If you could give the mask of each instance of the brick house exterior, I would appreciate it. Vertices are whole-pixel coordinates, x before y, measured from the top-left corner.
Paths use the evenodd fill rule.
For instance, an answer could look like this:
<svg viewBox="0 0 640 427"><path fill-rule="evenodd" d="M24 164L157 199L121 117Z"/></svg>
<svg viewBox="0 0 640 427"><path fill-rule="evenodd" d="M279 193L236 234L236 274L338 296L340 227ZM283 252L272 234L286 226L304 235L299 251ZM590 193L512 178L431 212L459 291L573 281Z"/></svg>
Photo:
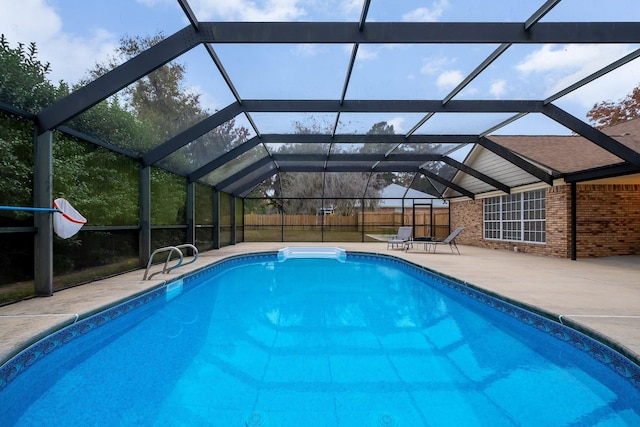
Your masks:
<svg viewBox="0 0 640 427"><path fill-rule="evenodd" d="M627 175L576 183L576 197L575 252L576 258L581 258L640 254L640 174ZM465 226L465 230L457 239L459 243L493 249L515 251L564 258L572 257L572 219L571 186L560 179L555 179L553 187L543 183L529 184L528 188L544 189L546 202L546 242L538 243L487 239L483 237L484 199L481 195L473 200L462 197L450 199L451 229ZM557 149L545 144L531 144L533 137L522 137L522 147L518 137L495 137L497 142L515 152L559 172L556 176L575 170L586 170L590 167L601 167L607 162L614 164L620 160L612 160L603 155L598 147L592 150L581 137L563 137L563 143L569 138L573 138L572 144L563 144L566 151L571 145L580 152L574 156L567 152L559 156ZM625 137L638 135L633 141L640 141L640 118L625 124ZM552 137L540 137L552 142ZM637 131L630 135L629 129ZM514 188L511 193L522 190Z"/></svg>

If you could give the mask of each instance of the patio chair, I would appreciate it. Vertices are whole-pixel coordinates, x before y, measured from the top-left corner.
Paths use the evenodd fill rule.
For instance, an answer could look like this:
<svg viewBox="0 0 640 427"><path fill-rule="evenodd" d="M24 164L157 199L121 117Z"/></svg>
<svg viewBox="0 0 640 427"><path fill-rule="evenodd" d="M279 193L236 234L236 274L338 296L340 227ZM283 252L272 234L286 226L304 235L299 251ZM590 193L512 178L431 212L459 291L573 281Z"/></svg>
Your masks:
<svg viewBox="0 0 640 427"><path fill-rule="evenodd" d="M407 226L403 227L399 227L397 234L393 236L387 243L388 243L387 249L398 247L403 247L409 243L407 242L411 242L413 229L411 226Z"/></svg>
<svg viewBox="0 0 640 427"><path fill-rule="evenodd" d="M445 244L449 245L453 254L453 249L455 248L459 255L460 253L455 240L458 235L464 230L464 226L459 228L457 228L448 236L444 239L440 241L433 241L428 243L433 246L433 250L435 254L438 245L445 245Z"/></svg>

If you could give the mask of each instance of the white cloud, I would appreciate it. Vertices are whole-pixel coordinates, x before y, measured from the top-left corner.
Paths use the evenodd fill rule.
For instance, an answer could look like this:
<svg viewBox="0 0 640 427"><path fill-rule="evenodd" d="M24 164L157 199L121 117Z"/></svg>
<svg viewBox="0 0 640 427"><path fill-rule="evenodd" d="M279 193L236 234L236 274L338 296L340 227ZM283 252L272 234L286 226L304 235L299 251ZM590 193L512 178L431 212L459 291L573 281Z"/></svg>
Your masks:
<svg viewBox="0 0 640 427"><path fill-rule="evenodd" d="M48 76L51 81L55 82L63 80L71 84L77 83L96 62L102 62L108 55L112 54L117 43L115 36L102 29L94 29L90 39L64 32L62 19L53 8L44 0L24 0L19 2L6 1L0 2L0 29L13 47L19 42L27 44L35 41L38 52L38 57L41 61L50 63L52 71Z"/></svg>
<svg viewBox="0 0 640 427"><path fill-rule="evenodd" d="M10 42L19 42L26 43L43 41L59 32L62 26L62 21L53 8L48 5L44 0L26 0L22 1L4 1L0 2L0 24L1 32L8 38Z"/></svg>
<svg viewBox="0 0 640 427"><path fill-rule="evenodd" d="M226 20L255 21L261 22L280 21L285 21L298 19L306 15L305 9L298 6L299 0L265 0L260 2L247 0L192 0L190 4L199 20L221 19Z"/></svg>
<svg viewBox="0 0 640 427"><path fill-rule="evenodd" d="M448 0L442 0L435 2L431 8L423 7L418 8L411 11L403 15L402 18L404 21L417 22L434 22L438 20L441 16L444 11L448 6Z"/></svg>
<svg viewBox="0 0 640 427"><path fill-rule="evenodd" d="M344 10L347 15L350 15L357 12L359 14L362 8L362 0L343 0L341 4L342 9Z"/></svg>
<svg viewBox="0 0 640 427"><path fill-rule="evenodd" d="M463 74L458 70L449 70L451 71L446 71L440 74L437 79L436 83L439 88L453 88L461 82L464 78Z"/></svg>
<svg viewBox="0 0 640 427"><path fill-rule="evenodd" d="M472 96L478 95L480 93L478 89L475 87L471 86L467 86L464 90L464 93L467 97Z"/></svg>
<svg viewBox="0 0 640 427"><path fill-rule="evenodd" d="M519 63L515 67L523 79L529 81L535 79L542 82L543 86L542 90L546 96L554 94L588 76L632 51L631 47L627 45L545 45L527 56ZM570 99L590 108L595 103L603 100L622 98L636 86L640 80L638 72L640 66L632 63L614 72L618 78L612 79L607 77L601 78L574 92L563 99Z"/></svg>
<svg viewBox="0 0 640 427"><path fill-rule="evenodd" d="M404 133L405 131L403 124L405 122L405 118L401 117L395 117L387 121L387 124L392 125L393 125L394 129L395 132L400 133Z"/></svg>
<svg viewBox="0 0 640 427"><path fill-rule="evenodd" d="M357 61L373 60L378 58L379 53L378 48L374 48L367 45L362 44L358 46L357 57ZM353 45L343 45L343 51L350 56L353 49Z"/></svg>
<svg viewBox="0 0 640 427"><path fill-rule="evenodd" d="M173 0L136 0L138 3L143 4L147 6L152 7L160 5L164 5L173 3Z"/></svg>
<svg viewBox="0 0 640 427"><path fill-rule="evenodd" d="M434 58L436 57L430 57L422 59L424 64L421 68L420 71L421 74L430 75L434 75L440 73L448 66L454 62L452 59L444 57Z"/></svg>
<svg viewBox="0 0 640 427"><path fill-rule="evenodd" d="M291 49L292 55L300 57L312 57L316 55L321 52L322 48L320 45L310 44L297 44Z"/></svg>
<svg viewBox="0 0 640 427"><path fill-rule="evenodd" d="M620 56L619 54L621 46L617 45L613 47L602 45L578 45L574 44L564 45L551 45L547 44L530 54L522 61L515 66L517 70L524 74L563 70L579 70L587 68L593 68L593 64L603 64L608 60L613 60Z"/></svg>
<svg viewBox="0 0 640 427"><path fill-rule="evenodd" d="M621 100L630 93L640 82L640 63L634 61L621 68L617 69L556 101L558 103L563 100L576 102L586 109L590 109L595 104L607 100L617 102Z"/></svg>
<svg viewBox="0 0 640 427"><path fill-rule="evenodd" d="M490 87L490 92L495 98L500 99L506 92L506 88L507 82L504 80L497 80L493 82L492 83Z"/></svg>
<svg viewBox="0 0 640 427"><path fill-rule="evenodd" d="M370 47L362 45L359 45L358 49L357 58L359 60L372 60L377 58L378 56L378 52L374 49Z"/></svg>

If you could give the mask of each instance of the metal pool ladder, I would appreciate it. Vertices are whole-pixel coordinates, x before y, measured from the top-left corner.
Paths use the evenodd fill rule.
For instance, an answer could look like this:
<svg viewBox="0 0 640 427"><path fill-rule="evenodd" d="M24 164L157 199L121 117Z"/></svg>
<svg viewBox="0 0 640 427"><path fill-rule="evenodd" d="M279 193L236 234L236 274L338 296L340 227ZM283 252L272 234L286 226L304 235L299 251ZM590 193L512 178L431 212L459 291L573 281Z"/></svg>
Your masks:
<svg viewBox="0 0 640 427"><path fill-rule="evenodd" d="M191 244L183 244L176 246L169 246L157 249L150 256L144 275L143 280L151 279L154 275L161 274L165 274L181 266L191 264L197 260L199 253L197 247ZM168 252L168 256L164 263L162 270L149 275L148 274L152 264L152 261L155 255L162 252ZM185 263L184 262L184 255L180 249L189 248L193 250L194 254L193 259ZM170 267L168 265L172 255L175 251L179 256L179 260L177 264Z"/></svg>

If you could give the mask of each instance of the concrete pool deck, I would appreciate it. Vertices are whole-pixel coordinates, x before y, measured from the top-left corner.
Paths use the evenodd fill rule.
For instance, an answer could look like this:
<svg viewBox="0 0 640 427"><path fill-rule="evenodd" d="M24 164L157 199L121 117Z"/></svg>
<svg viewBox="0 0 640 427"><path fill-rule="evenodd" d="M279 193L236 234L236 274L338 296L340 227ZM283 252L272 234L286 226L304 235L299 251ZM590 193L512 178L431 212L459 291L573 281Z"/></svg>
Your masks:
<svg viewBox="0 0 640 427"><path fill-rule="evenodd" d="M376 253L395 256L467 283L514 302L539 310L556 319L609 341L614 347L638 361L640 357L640 256L626 256L579 260L575 261L466 246L460 246L461 255L453 254L445 247L441 247L435 255L415 247L406 252L400 249L388 250L385 242L362 243L342 242L320 243L242 243L202 253L197 261L165 275L157 275L151 280L143 281L144 269L57 292L52 297L34 298L0 307L0 364L4 362L30 344L60 328L131 297L163 284L167 281L233 255L276 250L290 246L330 246L352 251Z"/></svg>

